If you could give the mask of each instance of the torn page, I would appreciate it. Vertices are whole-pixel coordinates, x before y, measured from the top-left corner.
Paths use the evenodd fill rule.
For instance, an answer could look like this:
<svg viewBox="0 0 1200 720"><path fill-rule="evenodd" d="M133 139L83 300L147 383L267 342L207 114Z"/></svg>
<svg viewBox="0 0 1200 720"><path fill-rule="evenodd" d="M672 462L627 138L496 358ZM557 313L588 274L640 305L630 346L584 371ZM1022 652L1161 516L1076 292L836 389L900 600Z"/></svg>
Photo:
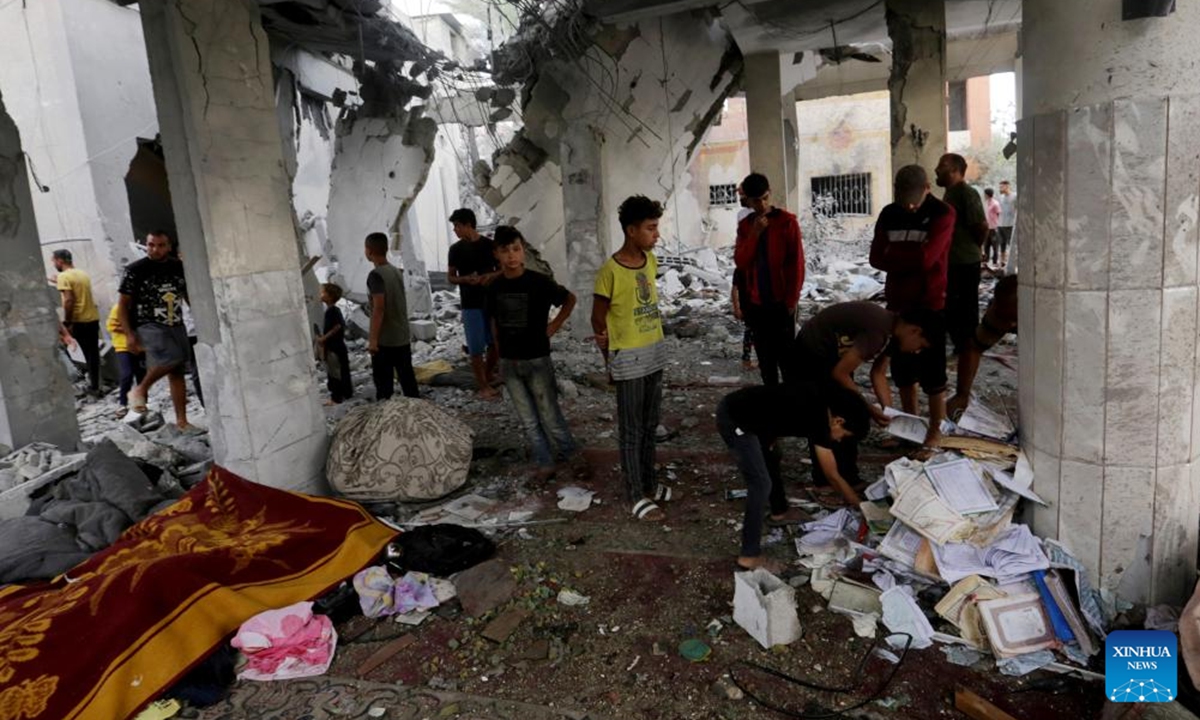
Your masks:
<svg viewBox="0 0 1200 720"><path fill-rule="evenodd" d="M922 536L902 523L894 523L881 542L878 549L881 554L910 568L914 566L917 553L920 548Z"/></svg>
<svg viewBox="0 0 1200 720"><path fill-rule="evenodd" d="M1025 525L1013 525L993 543L985 548L980 548L964 543L947 543L942 546L935 546L933 550L939 573L950 584L974 574L994 578L1001 582L1024 575L1035 570L1043 570L1049 568L1049 561L1038 541Z"/></svg>
<svg viewBox="0 0 1200 720"><path fill-rule="evenodd" d="M588 509L591 505L594 494L594 491L589 490L575 486L568 486L558 490L557 494L560 499L557 506L561 509L573 512L582 512Z"/></svg>
<svg viewBox="0 0 1200 720"><path fill-rule="evenodd" d="M985 480L968 458L950 462L926 465L925 472L940 497L948 503L954 510L963 515L985 513L999 509L995 499L985 484Z"/></svg>
<svg viewBox="0 0 1200 720"><path fill-rule="evenodd" d="M974 527L970 521L965 518L939 497L929 480L923 474L900 488L890 511L894 516L934 543L940 545L948 542L961 541L970 535Z"/></svg>
<svg viewBox="0 0 1200 720"><path fill-rule="evenodd" d="M883 593L880 597L883 610L883 622L892 633L906 633L912 636L911 648L918 649L931 647L934 631L931 625L910 593L911 590L903 586L897 586ZM903 647L905 640L899 637L889 637L888 642L894 647Z"/></svg>
<svg viewBox="0 0 1200 720"><path fill-rule="evenodd" d="M1004 471L991 468L986 468L985 470L994 483L1004 489L1014 493L1022 497L1045 506L1049 504L1039 496L1027 485L1023 485L1012 475ZM1023 478L1028 481L1032 481L1032 476L1030 473L1027 477Z"/></svg>
<svg viewBox="0 0 1200 720"><path fill-rule="evenodd" d="M1007 416L995 412L973 399L971 403L956 424L958 429L986 437L1003 441L1012 435L1015 429L1011 421Z"/></svg>
<svg viewBox="0 0 1200 720"><path fill-rule="evenodd" d="M918 444L923 444L928 432L928 423L925 419L896 410L889 407L884 409L884 413L891 419L885 429L890 435Z"/></svg>

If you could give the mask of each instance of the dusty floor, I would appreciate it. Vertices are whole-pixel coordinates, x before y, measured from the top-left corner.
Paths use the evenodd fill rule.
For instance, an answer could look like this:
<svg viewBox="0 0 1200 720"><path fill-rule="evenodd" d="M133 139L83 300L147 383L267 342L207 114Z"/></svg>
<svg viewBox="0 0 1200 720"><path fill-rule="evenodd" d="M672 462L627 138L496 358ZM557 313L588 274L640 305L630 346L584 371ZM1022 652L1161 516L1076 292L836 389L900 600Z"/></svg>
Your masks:
<svg viewBox="0 0 1200 720"><path fill-rule="evenodd" d="M732 319L709 318L709 325L726 324L728 340L670 338L677 361L667 372L663 422L676 436L660 445L659 462L685 496L668 506L668 520L652 524L633 521L620 498L612 394L588 383L588 375L601 369L599 355L580 342L557 341L559 372L576 383L578 396L562 401L573 431L584 447L579 459L544 486L529 481L522 440L507 403L478 403L466 390L433 388L428 396L453 408L476 430L476 458L466 492L477 492L514 509L537 509L536 520L564 520L499 533L499 555L520 583L516 598L478 620L464 616L453 602L416 628L358 617L344 625L325 696L312 684L293 693L241 686L228 704L209 710L203 717L381 717L466 717L750 718L774 715L748 698L733 700L718 681L733 674L745 688L804 717L829 717L837 711L853 717L925 718L954 717L952 696L955 686L967 687L1020 719L1098 717L1104 702L1101 686L1040 671L1020 679L1001 676L988 660L971 669L950 664L938 647L910 651L898 666L873 656L858 670L872 643L854 635L849 619L826 611L824 601L806 585L797 590L804 637L789 647L765 651L732 621L733 568L743 506L723 493L741 485L714 427L713 408L729 388L710 385L709 377L741 376L748 384L758 377L740 368L740 332ZM994 409L1014 409L1016 347L1003 344L982 366L979 389ZM557 509L555 489L569 483L596 490L601 503L578 515ZM515 606L531 613L501 645L479 635L494 616ZM388 641L412 632L416 642L382 665L357 679L358 667ZM808 476L802 440L788 446L789 495L801 495ZM863 476L873 480L896 452L881 450L874 435L863 447ZM806 689L754 670L745 663L764 665L817 685L846 688L845 693ZM689 638L701 638L713 648L707 662L693 663L679 655L678 645ZM767 552L788 562L796 557L790 536L779 534ZM565 607L555 601L564 586L592 598L586 607ZM342 698L350 705L314 705L313 695Z"/></svg>

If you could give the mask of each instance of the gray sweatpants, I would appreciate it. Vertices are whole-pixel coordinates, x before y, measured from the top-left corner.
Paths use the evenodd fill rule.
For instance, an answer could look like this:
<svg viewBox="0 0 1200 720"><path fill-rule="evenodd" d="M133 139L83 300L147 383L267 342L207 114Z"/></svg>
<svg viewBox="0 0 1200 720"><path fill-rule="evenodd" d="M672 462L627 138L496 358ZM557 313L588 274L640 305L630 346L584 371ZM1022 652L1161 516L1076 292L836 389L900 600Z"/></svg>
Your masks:
<svg viewBox="0 0 1200 720"><path fill-rule="evenodd" d="M654 469L656 444L656 431L660 421L663 371L659 370L649 375L633 379L616 381L618 431L620 459L626 486L627 499L633 503L644 497L652 497L656 488Z"/></svg>

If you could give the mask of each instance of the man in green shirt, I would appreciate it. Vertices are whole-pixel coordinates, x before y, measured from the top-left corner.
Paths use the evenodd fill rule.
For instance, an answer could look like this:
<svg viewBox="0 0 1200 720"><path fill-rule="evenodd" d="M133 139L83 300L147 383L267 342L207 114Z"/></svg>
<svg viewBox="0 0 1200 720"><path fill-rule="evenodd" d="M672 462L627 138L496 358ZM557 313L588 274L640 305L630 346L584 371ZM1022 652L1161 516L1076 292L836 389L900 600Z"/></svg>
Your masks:
<svg viewBox="0 0 1200 720"><path fill-rule="evenodd" d="M945 304L945 319L948 332L953 342L956 354L963 352L973 336L978 320L982 254L981 249L988 233L988 225L982 201L978 193L965 182L967 163L961 155L948 153L941 157L935 170L937 185L946 189L942 199L956 210L956 218L948 258L947 286Z"/></svg>

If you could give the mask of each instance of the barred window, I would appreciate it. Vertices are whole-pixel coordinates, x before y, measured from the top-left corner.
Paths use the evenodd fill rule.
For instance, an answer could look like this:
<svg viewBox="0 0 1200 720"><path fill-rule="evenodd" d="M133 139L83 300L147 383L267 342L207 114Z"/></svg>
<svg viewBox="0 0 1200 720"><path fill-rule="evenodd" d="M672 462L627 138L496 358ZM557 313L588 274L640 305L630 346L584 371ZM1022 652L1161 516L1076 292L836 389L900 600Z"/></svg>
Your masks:
<svg viewBox="0 0 1200 720"><path fill-rule="evenodd" d="M739 201L736 182L731 184L709 185L709 206L719 206L738 205Z"/></svg>
<svg viewBox="0 0 1200 720"><path fill-rule="evenodd" d="M845 215L868 216L872 214L871 173L855 173L843 175L814 177L811 182L814 212L830 216ZM817 202L820 197L828 198L827 202Z"/></svg>

